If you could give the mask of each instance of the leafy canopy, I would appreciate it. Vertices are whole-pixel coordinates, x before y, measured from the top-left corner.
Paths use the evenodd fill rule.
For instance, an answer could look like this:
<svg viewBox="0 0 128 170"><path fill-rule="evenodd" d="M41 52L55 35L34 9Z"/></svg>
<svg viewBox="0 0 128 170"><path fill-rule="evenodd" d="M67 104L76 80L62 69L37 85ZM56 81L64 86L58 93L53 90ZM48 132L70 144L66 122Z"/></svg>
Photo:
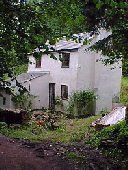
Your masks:
<svg viewBox="0 0 128 170"><path fill-rule="evenodd" d="M107 30L111 30L112 34L108 37L97 43L92 47L93 50L100 51L105 55L110 56L105 62L111 64L121 58L126 59L128 54L128 37L127 39L128 31L128 2L125 0L65 0L31 0L27 2L24 0L6 0L1 0L0 3L1 6L0 11L0 36L1 40L0 45L0 78L4 78L4 75L12 76L14 72L16 66L28 62L27 54L32 52L35 48L43 46L48 51L44 44L49 39L51 44L55 43L55 39L64 35L70 35L73 33L83 32L85 31L89 32L92 31L97 33L100 28L103 28Z"/></svg>
<svg viewBox="0 0 128 170"><path fill-rule="evenodd" d="M83 26L82 22L84 21L84 17L81 12L79 5L74 0L70 1L71 0L64 1L46 0L31 2L31 1L26 3L24 0L9 0L1 0L0 3L1 6L0 11L0 36L1 40L0 47L0 78L3 79L4 75L8 74L8 76L12 76L17 65L20 65L28 62L27 54L33 52L34 49L38 47L39 48L42 46L48 50L44 45L49 38L51 44L55 43L55 39L60 36L69 34L70 33L83 30Z"/></svg>
<svg viewBox="0 0 128 170"><path fill-rule="evenodd" d="M93 46L92 49L97 51L101 51L103 55L109 56L109 58L104 62L111 64L118 60L119 59L123 58L123 60L127 59L128 57L128 31L128 4L127 0L91 0L85 1L87 0L82 0L80 1L84 4L83 8L83 12L86 18L85 27L86 25L86 30L89 31L98 32L98 30L102 28L110 31L113 33L108 37L100 41Z"/></svg>

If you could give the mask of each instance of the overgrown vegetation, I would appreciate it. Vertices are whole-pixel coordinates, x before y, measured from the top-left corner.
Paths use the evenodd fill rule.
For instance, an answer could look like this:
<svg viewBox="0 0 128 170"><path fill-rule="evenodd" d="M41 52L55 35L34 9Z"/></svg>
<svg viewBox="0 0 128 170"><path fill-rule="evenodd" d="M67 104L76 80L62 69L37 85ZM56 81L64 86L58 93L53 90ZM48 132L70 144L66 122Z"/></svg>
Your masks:
<svg viewBox="0 0 128 170"><path fill-rule="evenodd" d="M12 96L12 100L15 106L15 108L20 109L28 110L32 109L32 102L35 96L34 96L30 94L28 93L30 92L25 92L23 93L17 94Z"/></svg>
<svg viewBox="0 0 128 170"><path fill-rule="evenodd" d="M123 121L115 125L108 127L104 129L99 132L98 132L87 142L93 147L95 147L102 150L102 151L106 156L110 157L115 161L116 161L120 164L124 163L125 165L128 164L128 156L126 152L127 149L128 151L128 124L126 124L126 121Z"/></svg>
<svg viewBox="0 0 128 170"><path fill-rule="evenodd" d="M122 71L124 76L128 76L128 59L124 59L126 60L123 60L123 64Z"/></svg>
<svg viewBox="0 0 128 170"><path fill-rule="evenodd" d="M92 122L101 116L99 115L95 116L92 116L88 118L84 119L66 119L62 118L58 123L59 124L59 128L53 131L45 127L36 125L36 122L31 122L27 125L26 126L22 126L19 128L7 128L7 126L5 124L1 126L0 127L0 133L13 138L26 139L28 139L32 141L48 140L56 142L60 142L69 143L81 141L83 139L87 138L95 133L95 130L91 128L90 127L91 122Z"/></svg>
<svg viewBox="0 0 128 170"><path fill-rule="evenodd" d="M96 96L94 92L89 90L85 90L81 91L77 91L72 94L69 99L69 101L68 110L71 115L75 117L75 116L82 117L82 116L86 117L94 114L94 106L96 98Z"/></svg>
<svg viewBox="0 0 128 170"><path fill-rule="evenodd" d="M125 105L128 105L128 77L124 77L122 78L121 91L120 98L120 102Z"/></svg>
<svg viewBox="0 0 128 170"><path fill-rule="evenodd" d="M15 76L22 74L22 73L26 73L28 68L28 64L21 64L23 65L16 66L14 69L14 75L17 75Z"/></svg>

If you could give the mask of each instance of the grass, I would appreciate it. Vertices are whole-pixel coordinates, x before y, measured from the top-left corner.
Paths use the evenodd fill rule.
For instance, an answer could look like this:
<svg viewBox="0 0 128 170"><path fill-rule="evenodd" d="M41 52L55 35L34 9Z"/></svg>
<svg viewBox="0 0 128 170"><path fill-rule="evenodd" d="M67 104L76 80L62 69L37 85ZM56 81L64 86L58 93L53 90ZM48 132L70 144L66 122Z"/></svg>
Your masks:
<svg viewBox="0 0 128 170"><path fill-rule="evenodd" d="M88 140L86 140L86 144L90 144L90 146L100 149L105 156L111 158L117 165L122 164L124 166L128 165L128 155L126 151L128 148L128 123L127 125L126 121L122 121L117 124L107 127L96 133Z"/></svg>
<svg viewBox="0 0 128 170"><path fill-rule="evenodd" d="M125 105L128 105L128 77L124 77L122 78L121 91L120 98L120 102Z"/></svg>
<svg viewBox="0 0 128 170"><path fill-rule="evenodd" d="M90 124L95 120L101 116L99 115L95 115L97 116L92 116L88 118L84 119L61 119L59 123L60 125L58 129L53 131L42 127L38 127L36 124L32 123L28 125L24 126L21 127L16 129L12 128L7 128L6 125L1 126L0 129L0 133L10 137L13 138L25 139L29 139L30 141L34 141L49 140L55 142L73 143L89 137L90 135L95 133L95 130L92 128L90 128Z"/></svg>
<svg viewBox="0 0 128 170"><path fill-rule="evenodd" d="M56 142L60 142L69 143L78 142L83 139L86 139L95 134L95 132L94 128L90 128L90 126L91 122L92 122L100 117L100 115L95 115L97 116L92 116L85 119L61 119L59 123L59 125L60 125L58 129L53 131L42 127L38 127L34 122L32 124L32 122L25 126L21 126L21 127L16 129L14 128L9 128L9 130L5 124L4 125L0 124L0 133L13 138L26 139L30 139L28 140L35 141L48 140ZM126 104L124 105L128 104L128 77L123 77L122 79L121 98L121 103Z"/></svg>
<svg viewBox="0 0 128 170"><path fill-rule="evenodd" d="M85 160L85 156L83 155L81 155L77 153L73 152L68 152L67 154L66 152L66 157L69 159L77 161L84 161Z"/></svg>

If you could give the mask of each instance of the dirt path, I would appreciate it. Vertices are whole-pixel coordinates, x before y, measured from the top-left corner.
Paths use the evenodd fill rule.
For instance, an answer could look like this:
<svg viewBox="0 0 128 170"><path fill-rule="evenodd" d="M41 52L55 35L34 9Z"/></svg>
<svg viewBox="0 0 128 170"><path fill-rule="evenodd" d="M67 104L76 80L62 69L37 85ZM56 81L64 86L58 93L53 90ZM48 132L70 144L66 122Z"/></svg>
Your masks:
<svg viewBox="0 0 128 170"><path fill-rule="evenodd" d="M100 170L100 169L104 170L108 169L109 170L126 170L127 168L126 169L121 167L117 165L113 165L113 164L109 158L106 158L97 150L92 149L86 146L79 143L78 145L68 145L61 143L53 143L49 141L43 141L39 143L33 143L29 141L25 140L11 139L4 136L0 135L0 170ZM72 159L67 159L67 154L68 152L68 156Z"/></svg>
<svg viewBox="0 0 128 170"><path fill-rule="evenodd" d="M34 148L34 145L32 146L27 147L23 145L23 143L7 138L3 136L0 136L0 170L62 170L73 169L63 160L56 156L54 158L53 155L47 157L38 153L37 155L32 148Z"/></svg>

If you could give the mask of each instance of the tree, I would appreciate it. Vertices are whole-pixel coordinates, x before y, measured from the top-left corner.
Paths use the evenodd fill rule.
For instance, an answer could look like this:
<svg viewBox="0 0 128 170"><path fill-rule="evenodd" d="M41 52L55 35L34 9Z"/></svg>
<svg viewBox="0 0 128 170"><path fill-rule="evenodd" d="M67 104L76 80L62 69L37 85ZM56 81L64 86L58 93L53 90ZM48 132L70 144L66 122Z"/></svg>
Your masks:
<svg viewBox="0 0 128 170"><path fill-rule="evenodd" d="M92 49L97 51L100 50L105 55L110 56L105 62L111 64L115 61L123 57L124 59L127 58L128 50L127 46L128 46L127 36L128 34L128 14L127 12L128 8L128 4L126 0L120 1L122 0L65 0L67 1L61 0L31 0L27 4L25 0L6 0L1 0L0 3L1 6L0 11L0 36L1 40L0 49L0 77L2 80L5 75L12 76L14 72L15 67L20 64L28 62L27 54L32 53L34 49L38 47L40 50L40 47L46 48L46 52L48 52L48 49L45 43L49 38L51 44L55 43L56 38L60 37L64 35L69 35L80 32L88 31L88 32L92 31L97 33L99 28L104 28L112 31L112 34L104 40L100 41L93 46ZM38 57L38 55L35 56Z"/></svg>
<svg viewBox="0 0 128 170"><path fill-rule="evenodd" d="M86 18L85 27L86 25L86 31L92 31L97 33L99 29L103 28L107 30L111 30L112 34L110 36L103 40L96 43L92 48L92 50L101 51L103 55L105 55L109 57L109 58L105 60L106 65L107 63L111 64L118 60L119 59L124 58L122 59L127 59L128 55L128 29L128 4L127 0L89 0L87 1L81 0L81 3L83 3L83 12Z"/></svg>
<svg viewBox="0 0 128 170"><path fill-rule="evenodd" d="M36 18L40 16L34 11L34 7L27 4L19 3L15 0L2 0L0 3L1 7L0 11L1 17L0 21L1 25L0 29L1 35L0 59L0 78L2 78L6 73L10 76L12 75L13 71L13 70L17 65L22 63L27 62L27 53L34 49L38 44L37 40L36 42L37 37L40 38L40 35L38 34L35 35L37 25L40 24L40 20L36 20L38 19ZM40 31L43 33L44 29L46 33L45 23L41 24L45 27Z"/></svg>
<svg viewBox="0 0 128 170"><path fill-rule="evenodd" d="M44 46L46 41L49 39L51 43L55 43L55 38L59 37L66 34L72 33L73 30L78 31L82 30L80 25L82 25L83 19L80 9L74 0L70 5L70 0L67 0L66 2L58 0L59 1L45 0L40 1L42 2L28 3L24 3L27 1L21 0L19 4L19 0L1 0L0 3L1 7L0 12L0 23L1 25L0 30L1 34L0 36L1 40L0 53L0 77L3 77L6 73L10 76L13 72L13 69L18 65L28 61L27 54L32 52L36 47Z"/></svg>
<svg viewBox="0 0 128 170"><path fill-rule="evenodd" d="M81 14L80 8L78 6L75 2L75 0L72 0L72 2L70 5L70 0L67 0L64 4L64 1L44 0L40 2L36 1L35 3L26 2L25 0L1 0L0 3L1 8L0 9L0 36L1 40L0 49L0 80L2 80L5 75L11 76L14 74L14 70L16 66L28 62L28 58L27 57L28 53L32 53L34 49L38 47L38 48L42 47L46 49L46 53L48 50L44 43L49 39L51 44L54 43L56 38L73 32L73 31L78 31L82 30L81 26L84 18ZM38 57L37 53L35 57Z"/></svg>

